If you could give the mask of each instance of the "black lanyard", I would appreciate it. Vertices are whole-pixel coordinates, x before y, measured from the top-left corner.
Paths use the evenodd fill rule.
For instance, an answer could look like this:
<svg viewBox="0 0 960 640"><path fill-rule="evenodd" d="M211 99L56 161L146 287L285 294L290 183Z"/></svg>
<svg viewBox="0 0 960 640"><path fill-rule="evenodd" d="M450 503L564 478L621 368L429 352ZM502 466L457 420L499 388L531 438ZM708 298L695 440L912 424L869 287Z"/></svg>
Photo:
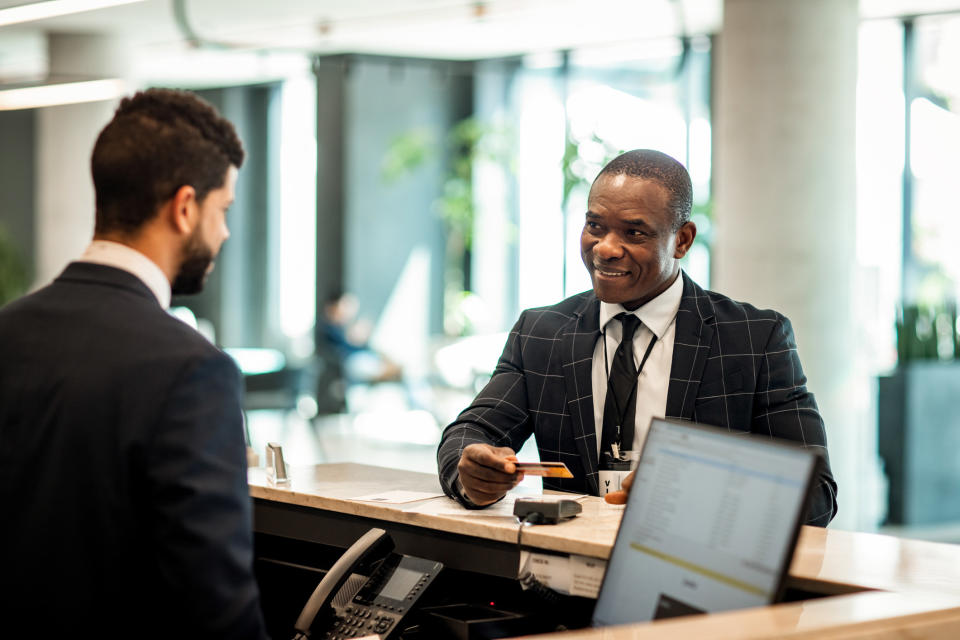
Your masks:
<svg viewBox="0 0 960 640"><path fill-rule="evenodd" d="M607 396L612 396L617 413L616 436L615 442L619 451L623 451L622 434L622 426L625 419L630 402L636 402L636 394L637 384L634 384L623 408L619 406L616 393L611 393L610 389L609 366L606 342L606 326L605 324L603 334L604 369L606 377ZM650 355L654 346L658 339L656 334L652 334L652 338L642 358L637 371L637 378L638 380L646 362ZM614 455L616 459L620 455ZM630 443L631 448L633 443Z"/></svg>

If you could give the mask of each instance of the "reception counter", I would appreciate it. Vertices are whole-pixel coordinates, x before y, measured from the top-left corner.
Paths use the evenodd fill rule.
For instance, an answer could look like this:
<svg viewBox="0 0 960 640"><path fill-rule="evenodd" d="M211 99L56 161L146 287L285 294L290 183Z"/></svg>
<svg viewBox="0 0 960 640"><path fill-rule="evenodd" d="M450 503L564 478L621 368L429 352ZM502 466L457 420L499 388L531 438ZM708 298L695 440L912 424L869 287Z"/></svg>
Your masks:
<svg viewBox="0 0 960 640"><path fill-rule="evenodd" d="M812 598L773 606L603 629L587 629L543 636L576 640L668 638L960 638L960 545L948 545L869 534L803 527L786 587ZM448 568L507 578L516 578L521 558L516 520L509 516L466 512L445 496L397 504L354 500L390 491L422 492L424 496L441 494L436 475L347 463L290 468L290 485L272 485L262 469L250 469L249 480L255 507L255 532L279 538L346 548L373 525L386 529L395 540L398 551L443 562ZM601 498L582 498L583 513L572 520L555 525L527 526L522 531L522 548L562 557L567 553L606 561L614 541L623 508L606 504Z"/></svg>

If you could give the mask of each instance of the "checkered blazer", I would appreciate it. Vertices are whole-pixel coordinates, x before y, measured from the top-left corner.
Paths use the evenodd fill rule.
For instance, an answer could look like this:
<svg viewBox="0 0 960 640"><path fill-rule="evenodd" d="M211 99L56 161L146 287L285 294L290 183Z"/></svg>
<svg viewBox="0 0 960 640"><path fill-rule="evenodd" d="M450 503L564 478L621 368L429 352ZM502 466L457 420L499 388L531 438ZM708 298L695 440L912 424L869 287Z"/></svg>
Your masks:
<svg viewBox="0 0 960 640"><path fill-rule="evenodd" d="M790 321L776 311L759 309L698 287L684 272L665 416L800 442L821 451L825 462L806 518L807 523L826 527L837 511L836 488L827 457L825 428L812 394L807 391ZM531 434L535 435L541 459L563 461L574 474L574 479L544 479L544 488L598 494L598 457L591 382L593 350L600 335L599 302L591 290L551 306L524 310L511 332L492 378L467 409L445 430L438 449L439 476L445 492L463 503L456 489L457 465L463 449L474 442L519 449Z"/></svg>

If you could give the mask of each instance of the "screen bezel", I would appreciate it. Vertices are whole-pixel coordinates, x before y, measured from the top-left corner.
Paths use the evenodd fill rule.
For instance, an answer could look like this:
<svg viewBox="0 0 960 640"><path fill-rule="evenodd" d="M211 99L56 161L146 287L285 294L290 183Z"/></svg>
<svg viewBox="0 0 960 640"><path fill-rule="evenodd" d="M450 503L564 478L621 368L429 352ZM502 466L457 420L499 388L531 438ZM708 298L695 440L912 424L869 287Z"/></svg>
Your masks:
<svg viewBox="0 0 960 640"><path fill-rule="evenodd" d="M655 423L662 423L665 427L697 430L724 437L751 438L753 442L764 446L778 448L798 453L808 458L807 475L801 507L796 511L789 541L785 548L778 568L778 575L772 599L767 605L777 603L782 599L790 566L816 481L819 476L823 461L823 456L818 450L807 448L792 441L763 436L743 431L732 431L720 427L679 420L653 417L650 422L647 433L653 430ZM638 500L639 493L631 493L627 500L608 560L608 568L613 560L614 554L620 542L623 525L631 508ZM591 626L596 626L596 609L608 584L609 571L605 570L591 620ZM642 463L647 444L646 438L638 459L637 467ZM632 623L652 622L655 618L651 620L639 620Z"/></svg>

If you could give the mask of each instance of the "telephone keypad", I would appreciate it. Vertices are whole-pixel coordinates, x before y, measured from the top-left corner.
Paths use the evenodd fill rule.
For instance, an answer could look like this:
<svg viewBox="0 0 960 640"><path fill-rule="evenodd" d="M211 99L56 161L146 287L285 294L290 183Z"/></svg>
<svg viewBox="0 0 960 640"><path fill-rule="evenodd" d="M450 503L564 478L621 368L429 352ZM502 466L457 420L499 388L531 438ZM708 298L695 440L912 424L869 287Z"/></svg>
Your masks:
<svg viewBox="0 0 960 640"><path fill-rule="evenodd" d="M381 610L358 607L349 607L344 609L344 614L333 623L332 628L324 637L330 640L338 640L359 637L373 633L382 634L390 630L395 620L393 616L384 614L383 610L389 609L398 613L402 613L403 609L394 607L380 607Z"/></svg>
<svg viewBox="0 0 960 640"><path fill-rule="evenodd" d="M341 608L336 608L336 618L325 637L331 640L337 640L353 638L376 634L387 639L442 567L441 563L408 556L395 556L379 567L349 603ZM407 571L419 573L418 577L410 581L410 585L406 594L396 594L392 597L385 596L382 591L399 565Z"/></svg>

